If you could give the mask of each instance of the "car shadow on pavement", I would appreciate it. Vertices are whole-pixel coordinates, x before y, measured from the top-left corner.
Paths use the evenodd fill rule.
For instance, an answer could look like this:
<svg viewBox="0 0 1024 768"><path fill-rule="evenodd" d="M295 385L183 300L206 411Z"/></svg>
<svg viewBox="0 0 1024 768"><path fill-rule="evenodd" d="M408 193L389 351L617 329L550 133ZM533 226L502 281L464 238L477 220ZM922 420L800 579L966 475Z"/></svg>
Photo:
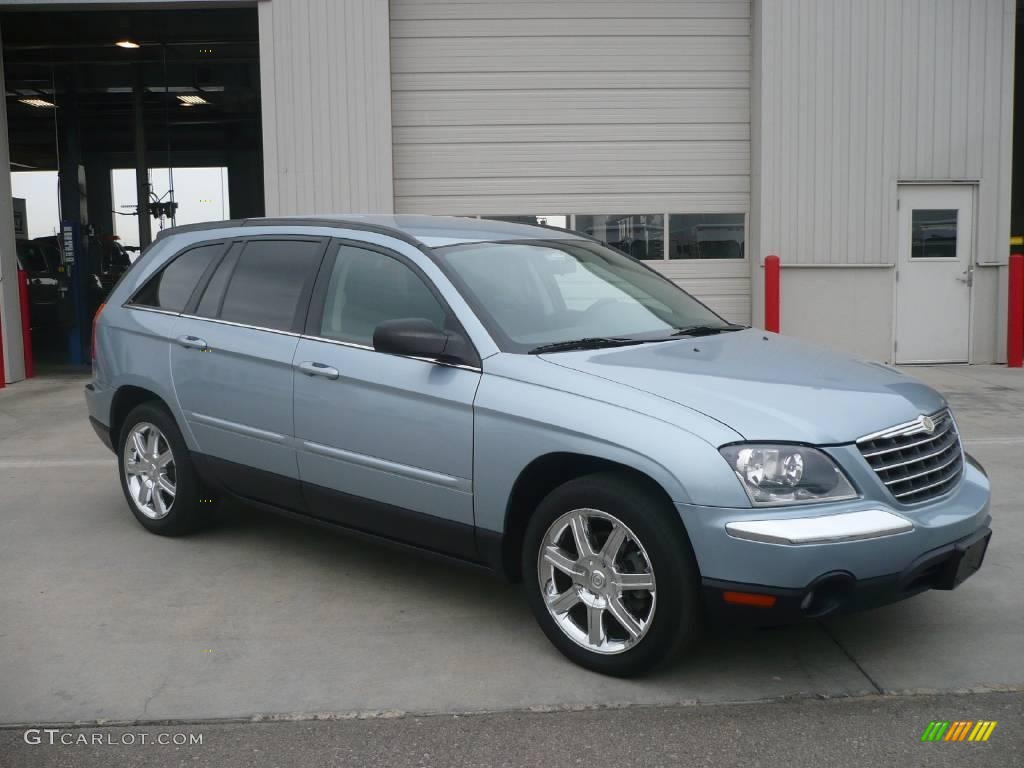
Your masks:
<svg viewBox="0 0 1024 768"><path fill-rule="evenodd" d="M318 614L327 619L333 609L345 613L347 622L377 621L379 607L392 603L430 608L454 635L467 630L501 638L506 650L517 644L523 656L540 655L548 663L589 677L593 674L571 667L547 641L534 622L519 584L509 584L486 571L435 558L284 517L231 500L218 513L218 524L200 536L211 540L232 539L232 548L243 547L254 559L274 563L275 570L287 572L297 588L312 590L325 599L318 603ZM696 646L639 681L621 682L647 689L661 688L665 700L728 700L823 692L842 695L875 691L818 623L763 628L708 626ZM345 584L341 598L324 598L330 584ZM359 595L360 605L351 605L352 595Z"/></svg>

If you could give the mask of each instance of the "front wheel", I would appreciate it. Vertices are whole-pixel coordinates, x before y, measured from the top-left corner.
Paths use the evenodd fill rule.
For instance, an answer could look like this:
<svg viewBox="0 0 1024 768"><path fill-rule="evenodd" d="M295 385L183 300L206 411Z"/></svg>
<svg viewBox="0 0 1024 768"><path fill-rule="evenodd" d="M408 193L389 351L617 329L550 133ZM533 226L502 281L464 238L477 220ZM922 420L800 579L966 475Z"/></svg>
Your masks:
<svg viewBox="0 0 1024 768"><path fill-rule="evenodd" d="M523 574L531 607L546 636L564 654L579 665L606 674L625 677L642 674L680 650L697 636L700 626L698 574L689 541L674 508L646 485L625 474L608 473L577 478L555 489L542 501L527 527L523 557Z"/></svg>

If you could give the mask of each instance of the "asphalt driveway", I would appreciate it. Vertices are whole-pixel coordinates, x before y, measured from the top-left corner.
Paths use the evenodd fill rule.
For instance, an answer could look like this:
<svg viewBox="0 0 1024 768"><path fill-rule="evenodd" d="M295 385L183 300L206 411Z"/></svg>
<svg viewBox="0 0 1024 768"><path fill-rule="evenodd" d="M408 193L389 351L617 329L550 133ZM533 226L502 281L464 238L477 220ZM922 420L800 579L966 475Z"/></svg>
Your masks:
<svg viewBox="0 0 1024 768"><path fill-rule="evenodd" d="M0 723L43 723L248 717L260 713L449 712L763 700L794 695L841 696L895 692L1002 690L1024 687L1023 490L1024 373L999 367L939 367L911 371L948 394L969 447L994 480L994 536L984 569L953 593L927 593L908 602L826 623L771 630L714 633L694 653L654 676L636 682L605 678L574 667L553 650L533 621L517 586L286 521L236 504L226 511L222 525L189 539L165 539L147 534L132 518L119 491L114 458L95 438L86 420L81 389L86 380L76 376L41 378L0 390Z"/></svg>

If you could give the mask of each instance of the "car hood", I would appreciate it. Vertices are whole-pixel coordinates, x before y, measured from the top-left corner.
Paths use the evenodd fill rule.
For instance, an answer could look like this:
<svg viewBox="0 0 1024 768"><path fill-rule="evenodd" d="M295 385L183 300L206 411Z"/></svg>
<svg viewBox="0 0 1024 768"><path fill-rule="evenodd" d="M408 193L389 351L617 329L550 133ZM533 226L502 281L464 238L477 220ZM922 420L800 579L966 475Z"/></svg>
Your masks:
<svg viewBox="0 0 1024 768"><path fill-rule="evenodd" d="M935 412L945 406L943 397L926 385L884 365L858 361L816 345L754 329L723 334L616 348L542 355L546 361L650 393L702 413L730 427L748 440L787 441L826 444L849 443L869 433L914 419L918 414Z"/></svg>

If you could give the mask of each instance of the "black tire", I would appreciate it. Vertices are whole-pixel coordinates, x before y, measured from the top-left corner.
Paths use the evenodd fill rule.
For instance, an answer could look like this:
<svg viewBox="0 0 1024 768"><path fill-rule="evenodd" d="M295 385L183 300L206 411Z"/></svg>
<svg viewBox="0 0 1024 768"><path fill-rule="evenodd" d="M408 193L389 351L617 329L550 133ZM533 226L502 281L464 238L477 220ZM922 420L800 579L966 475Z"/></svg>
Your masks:
<svg viewBox="0 0 1024 768"><path fill-rule="evenodd" d="M152 400L135 407L124 420L118 437L117 448L119 472L122 489L130 509L139 523L150 532L165 536L181 536L197 531L210 521L217 500L204 489L195 470L187 446L173 417L163 404ZM125 467L126 461L126 443L136 426L142 424L154 425L162 435L173 456L175 494L164 517L154 519L144 513L132 496Z"/></svg>
<svg viewBox="0 0 1024 768"><path fill-rule="evenodd" d="M568 658L582 667L615 677L631 677L641 675L678 654L696 640L702 628L702 615L699 591L700 576L688 537L674 507L647 484L626 473L613 472L589 475L572 480L555 489L541 502L527 526L522 555L522 573L529 603L538 622L550 641ZM597 510L612 515L624 524L642 546L654 575L656 597L645 633L629 648L613 653L603 653L586 648L563 631L548 610L543 590L551 580L539 574L538 561L548 528L569 512L581 509ZM607 630L607 618L601 620L601 626Z"/></svg>

